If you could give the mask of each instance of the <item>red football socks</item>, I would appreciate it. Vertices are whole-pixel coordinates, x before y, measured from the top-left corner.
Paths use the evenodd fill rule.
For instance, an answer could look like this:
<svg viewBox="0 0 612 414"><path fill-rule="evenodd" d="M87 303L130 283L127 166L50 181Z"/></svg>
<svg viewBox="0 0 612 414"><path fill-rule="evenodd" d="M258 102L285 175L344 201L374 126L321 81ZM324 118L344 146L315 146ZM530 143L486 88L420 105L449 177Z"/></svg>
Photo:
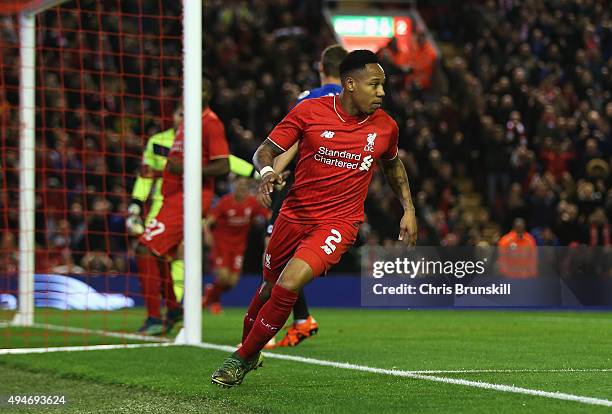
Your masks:
<svg viewBox="0 0 612 414"><path fill-rule="evenodd" d="M161 319L160 309L161 303L160 293L161 285L161 279L156 257L149 255L138 255L137 260L138 272L139 276L148 317Z"/></svg>
<svg viewBox="0 0 612 414"><path fill-rule="evenodd" d="M255 293L245 315L243 323L243 327L242 342L245 341L253 326L256 319L257 315L265 302L261 301L259 293L261 292L259 288Z"/></svg>
<svg viewBox="0 0 612 414"><path fill-rule="evenodd" d="M275 284L270 298L261 309L258 314L251 330L241 346L238 350L240 357L246 360L252 359L284 325L291 313L294 304L298 297L298 293L293 292Z"/></svg>

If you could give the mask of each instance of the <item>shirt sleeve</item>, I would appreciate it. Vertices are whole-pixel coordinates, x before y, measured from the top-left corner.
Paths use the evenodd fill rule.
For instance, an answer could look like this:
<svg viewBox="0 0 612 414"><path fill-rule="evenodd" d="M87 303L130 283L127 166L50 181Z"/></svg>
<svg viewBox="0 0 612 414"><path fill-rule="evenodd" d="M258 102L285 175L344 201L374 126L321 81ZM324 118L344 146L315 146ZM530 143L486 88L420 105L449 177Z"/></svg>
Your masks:
<svg viewBox="0 0 612 414"><path fill-rule="evenodd" d="M230 154L229 159L230 168L230 172L240 176L247 177L252 177L254 170L254 165L240 158Z"/></svg>
<svg viewBox="0 0 612 414"><path fill-rule="evenodd" d="M398 153L398 149L399 129L394 120L393 123L393 127L391 133L391 137L390 137L388 149L381 155L381 159L386 160L391 160L396 157Z"/></svg>
<svg viewBox="0 0 612 414"><path fill-rule="evenodd" d="M224 127L221 121L217 119L213 121L206 122L206 126L203 126L203 146L208 145L209 152L208 153L208 160L203 160L204 162L221 158L229 158L229 148L225 133ZM203 155L204 157L204 150Z"/></svg>
<svg viewBox="0 0 612 414"><path fill-rule="evenodd" d="M155 167L155 160L153 148L153 137L152 135L147 141L145 149L143 153L143 161L142 159L143 164L153 168Z"/></svg>
<svg viewBox="0 0 612 414"><path fill-rule="evenodd" d="M305 116L308 106L308 101L304 101L293 108L285 117L269 134L268 139L278 146L281 150L286 151L296 142L302 137L305 127L306 127Z"/></svg>

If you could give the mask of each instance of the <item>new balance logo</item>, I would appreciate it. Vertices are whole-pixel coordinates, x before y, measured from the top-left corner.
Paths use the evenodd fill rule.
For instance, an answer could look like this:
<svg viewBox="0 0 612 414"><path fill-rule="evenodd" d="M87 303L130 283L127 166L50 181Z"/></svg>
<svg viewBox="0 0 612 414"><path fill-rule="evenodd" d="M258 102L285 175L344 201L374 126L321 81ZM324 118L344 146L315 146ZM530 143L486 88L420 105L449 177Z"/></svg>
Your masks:
<svg viewBox="0 0 612 414"><path fill-rule="evenodd" d="M375 133L371 133L367 135L367 143L364 148L364 151L373 152L374 150L375 140L377 136L377 134Z"/></svg>
<svg viewBox="0 0 612 414"><path fill-rule="evenodd" d="M324 138L330 139L334 137L335 132L325 130L320 136Z"/></svg>
<svg viewBox="0 0 612 414"><path fill-rule="evenodd" d="M271 269L271 263L270 265L271 259L271 254L265 254L264 265L266 268Z"/></svg>
<svg viewBox="0 0 612 414"><path fill-rule="evenodd" d="M371 155L365 156L359 168L360 171L368 171L372 165L373 159Z"/></svg>

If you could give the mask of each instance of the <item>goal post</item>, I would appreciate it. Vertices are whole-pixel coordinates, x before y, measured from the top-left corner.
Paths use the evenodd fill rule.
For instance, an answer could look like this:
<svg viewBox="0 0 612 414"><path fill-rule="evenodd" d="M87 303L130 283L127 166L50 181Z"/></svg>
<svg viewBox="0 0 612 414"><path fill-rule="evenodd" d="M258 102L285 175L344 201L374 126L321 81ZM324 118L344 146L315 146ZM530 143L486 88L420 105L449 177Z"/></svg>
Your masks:
<svg viewBox="0 0 612 414"><path fill-rule="evenodd" d="M35 39L36 33L35 14L23 11L20 16L20 48L20 75L19 96L20 102L19 119L20 123L19 130L20 155L19 174L20 189L19 194L19 289L18 309L12 322L15 326L31 326L34 321L34 298L35 212L34 208L35 190Z"/></svg>
<svg viewBox="0 0 612 414"><path fill-rule="evenodd" d="M19 97L20 102L19 115L20 154L19 177L20 184L19 201L19 289L18 309L12 321L13 326L32 326L34 319L34 299L35 227L35 142L36 68L35 50L36 44L36 14L62 3L67 0L45 0L32 3L29 8L21 11L19 18L19 34L20 74Z"/></svg>
<svg viewBox="0 0 612 414"><path fill-rule="evenodd" d="M184 196L184 225L185 283L184 306L185 313L184 320L184 337L179 337L179 341L189 344L200 344L202 336L202 317L201 308L202 286L202 227L201 223L202 205L202 173L201 156L202 152L201 139L185 139ZM201 137L202 133L202 45L202 1L184 0L184 11L183 15L184 31L184 96L185 137Z"/></svg>
<svg viewBox="0 0 612 414"><path fill-rule="evenodd" d="M45 182L39 182L41 166L41 153L45 151L43 134L58 126L45 118L44 96L56 92L77 94L81 100L80 106L63 109L75 117L94 112L95 119L101 119L102 131L78 131L64 122L61 127L76 135L93 134L99 140L102 153L95 156L109 157L105 141L109 139L110 131L104 131L104 118L110 113L121 125L119 134L122 140L127 117L132 117L132 122L138 124L136 136L143 141L153 132L153 125L168 125L169 111L164 112L164 99L181 99L184 108L186 136L201 136L202 90L202 5L200 1L183 0L181 14L165 15L163 9L169 4L161 2L146 3L142 0L118 2L109 10L98 0L40 0L23 4L15 3L14 11L18 9L19 59L13 59L19 67L18 121L19 197L12 204L18 212L18 224L17 307L7 327L36 327L35 313L38 300L35 294L39 282L37 238L41 230L37 221L40 215L40 192L45 192ZM202 341L201 298L202 294L201 177L201 139L186 139L184 178L185 197L184 210L185 272L184 321L183 330L176 342L196 345ZM47 67L37 59L44 55L49 33L59 37L64 36L63 43L50 49L60 57L55 66L49 65L50 71L59 72L60 86L43 80ZM63 13L90 13L97 22L90 27L84 25L77 15L78 24L62 26ZM180 46L164 55L164 42L168 37L165 24L182 26L182 33L171 39ZM105 59L116 62L117 70L89 69L89 59L100 59L94 63L103 66ZM117 199L129 197L130 188L124 188L125 194L115 194L115 189L93 189L94 194L107 192ZM142 84L159 82L160 94L149 97ZM137 114L124 113L129 99L140 99ZM106 37L97 44L98 51L84 37L97 35L98 30ZM142 72L131 73L122 66L127 59L132 59ZM136 21L137 32L121 29L122 19ZM106 31L104 19L116 19L119 29ZM64 79L79 77L82 90L77 90ZM89 93L94 101L100 103L100 108L92 110L91 103L83 104ZM128 88L138 75L141 83L136 93ZM176 98L169 98L164 89L169 82L174 84L168 89L176 91ZM138 50L140 56L123 49L130 42ZM152 34L145 31L152 26L161 39L151 39ZM61 189L55 192L66 198L71 190ZM154 68L146 66L147 59L156 59ZM90 78L96 78L96 90L91 90ZM114 234L108 228L106 237L128 237ZM162 45L152 52L148 48L156 42ZM86 240L82 253L86 255L90 246ZM83 158L87 157L86 143L82 143ZM154 16L149 10L159 8L159 16ZM132 174L125 165L121 165L124 174ZM126 142L121 142L115 148L126 149ZM86 171L76 178L86 181ZM102 173L101 181L106 185L107 176ZM132 179L120 178L125 186ZM135 293L126 283L126 293ZM116 102L110 105L105 100L114 98ZM105 90L108 84L114 87L112 91ZM88 183L81 184L84 194ZM124 159L135 155L120 154ZM67 206L69 202L65 199L60 202Z"/></svg>

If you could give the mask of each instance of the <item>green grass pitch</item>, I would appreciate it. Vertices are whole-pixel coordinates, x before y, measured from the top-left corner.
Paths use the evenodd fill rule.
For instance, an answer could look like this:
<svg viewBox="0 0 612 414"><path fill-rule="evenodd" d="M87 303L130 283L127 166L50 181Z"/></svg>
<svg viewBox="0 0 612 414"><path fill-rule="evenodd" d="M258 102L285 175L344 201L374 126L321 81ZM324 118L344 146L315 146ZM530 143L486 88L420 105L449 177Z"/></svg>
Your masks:
<svg viewBox="0 0 612 414"><path fill-rule="evenodd" d="M0 412L115 413L251 413L492 413L605 413L612 408L570 401L408 378L267 358L263 367L247 376L242 386L232 389L221 389L210 384L210 375L228 353L222 351L179 346L173 347L49 353L21 355L0 355ZM431 375L612 400L612 314L600 312L440 311L417 311L312 309L320 325L320 333L297 347L272 352L330 361L343 362L378 368L404 370L505 370L501 372L444 372ZM36 322L89 329L134 332L142 321L143 309L115 312L65 312L41 310ZM65 346L122 343L126 340L92 334L3 327L0 331L0 348ZM244 309L227 309L222 316L203 315L204 342L234 346L240 339ZM67 405L54 407L15 407L5 403L9 395L66 395Z"/></svg>

